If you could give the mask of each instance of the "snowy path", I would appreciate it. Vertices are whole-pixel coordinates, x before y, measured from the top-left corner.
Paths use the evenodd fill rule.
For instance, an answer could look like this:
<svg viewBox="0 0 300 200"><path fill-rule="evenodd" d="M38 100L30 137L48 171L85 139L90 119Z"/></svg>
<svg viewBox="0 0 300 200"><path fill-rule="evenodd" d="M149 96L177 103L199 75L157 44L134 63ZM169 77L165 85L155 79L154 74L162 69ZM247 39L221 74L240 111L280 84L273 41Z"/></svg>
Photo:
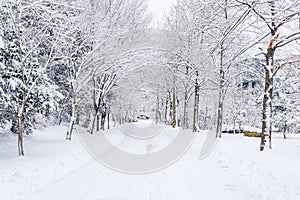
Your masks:
<svg viewBox="0 0 300 200"><path fill-rule="evenodd" d="M205 133L198 133L196 140L190 150L177 162L171 166L155 173L140 175L135 175L120 173L103 166L94 160L85 150L75 134L72 142L63 141L65 128L54 127L46 129L30 138L26 138L26 158L15 158L15 145L12 149L16 138L10 138L0 142L0 191L1 199L8 200L54 200L149 200L216 199L241 200L255 199L260 200L295 200L300 199L300 176L299 169L300 137L295 136L286 141L275 137L273 150L262 153L258 151L258 140L241 136L224 135L210 156L203 160L198 159L202 144L205 137ZM126 148L127 143L129 150L134 150L133 143L115 128L108 132L113 143L122 140L122 148ZM134 148L139 149L148 148L143 144L139 144ZM157 149L157 143L152 147ZM170 131L170 140L173 136Z"/></svg>

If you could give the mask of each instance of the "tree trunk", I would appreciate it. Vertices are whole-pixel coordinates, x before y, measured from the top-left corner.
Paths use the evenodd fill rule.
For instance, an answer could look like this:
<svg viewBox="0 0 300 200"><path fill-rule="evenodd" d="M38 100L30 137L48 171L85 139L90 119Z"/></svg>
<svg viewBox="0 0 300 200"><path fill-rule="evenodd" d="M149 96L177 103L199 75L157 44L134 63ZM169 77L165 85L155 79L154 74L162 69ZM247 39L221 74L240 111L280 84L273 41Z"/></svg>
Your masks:
<svg viewBox="0 0 300 200"><path fill-rule="evenodd" d="M206 131L209 127L208 126L208 107L206 107L205 115L204 122L204 128Z"/></svg>
<svg viewBox="0 0 300 200"><path fill-rule="evenodd" d="M96 123L97 121L96 126L96 131L99 132L100 128L100 117L98 112L96 115Z"/></svg>
<svg viewBox="0 0 300 200"><path fill-rule="evenodd" d="M265 78L265 85L263 102L262 121L262 131L261 138L260 151L263 151L265 146L267 132L269 135L269 148L272 148L271 140L272 128L272 106L273 86L273 80L274 58L274 54L276 49L272 47L274 43L278 36L275 36L275 33L272 33L273 37L270 42L268 48L266 56Z"/></svg>
<svg viewBox="0 0 300 200"><path fill-rule="evenodd" d="M263 151L264 149L265 144L266 140L265 136L269 135L269 147L272 148L271 142L272 126L272 105L273 85L273 78L271 78L271 75L269 70L266 70L265 75L265 91L263 101L262 121L262 130L261 141L260 150Z"/></svg>
<svg viewBox="0 0 300 200"><path fill-rule="evenodd" d="M72 134L74 126L76 119L76 109L77 105L75 104L77 104L76 100L76 96L73 97L72 106L72 114L70 123L68 131L67 130L66 140L71 140L72 136Z"/></svg>
<svg viewBox="0 0 300 200"><path fill-rule="evenodd" d="M174 81L173 94L173 104L172 119L172 127L175 128L177 123L176 114L176 104L177 106L176 102L176 98L175 83L175 79L174 77Z"/></svg>
<svg viewBox="0 0 300 200"><path fill-rule="evenodd" d="M64 110L64 108L62 108L59 113L59 120L58 125L60 126L62 123L62 117Z"/></svg>
<svg viewBox="0 0 300 200"><path fill-rule="evenodd" d="M158 123L159 113L158 115L159 109L159 86L158 88L157 95L156 108L156 113L155 117L156 125Z"/></svg>
<svg viewBox="0 0 300 200"><path fill-rule="evenodd" d="M265 142L265 137L267 125L267 115L268 99L268 91L267 91L269 87L269 74L270 73L266 72L265 77L265 91L263 99L263 103L262 118L262 131L261 138L260 151L262 151L264 150Z"/></svg>
<svg viewBox="0 0 300 200"><path fill-rule="evenodd" d="M88 132L91 134L93 134L95 126L96 119L98 115L98 108L94 109L91 113L90 118L90 123L88 128Z"/></svg>
<svg viewBox="0 0 300 200"><path fill-rule="evenodd" d="M173 116L172 115L173 105L174 107L173 102L171 96L171 92L169 92L169 100L170 104L169 111L169 120L168 118L169 122L169 123L173 124L172 123Z"/></svg>
<svg viewBox="0 0 300 200"><path fill-rule="evenodd" d="M23 97L21 105L18 110L18 150L19 156L24 156L23 138L23 125L24 115L25 107L27 100L26 95L27 97L27 92L25 88L23 90ZM22 81L23 79L23 83L25 83L24 80L25 80L23 76ZM24 69L23 67L22 69ZM23 72L22 73L23 75Z"/></svg>
<svg viewBox="0 0 300 200"><path fill-rule="evenodd" d="M223 116L223 112L224 102L223 104L224 98L224 89L225 77L225 73L222 66L221 65L220 72L220 82L219 95L218 106L217 123L217 130L216 137L220 137L220 139L222 134Z"/></svg>
<svg viewBox="0 0 300 200"><path fill-rule="evenodd" d="M187 107L188 95L187 88L185 91L184 101L184 105L183 118L183 128L186 129L187 127Z"/></svg>
<svg viewBox="0 0 300 200"><path fill-rule="evenodd" d="M25 72L23 60L22 41L21 35L20 24L20 15L19 4L17 4L15 10L16 8L15 19L16 31L18 39L18 50L20 61L21 73L23 86L22 93L23 91L23 97L22 101L21 106L18 111L18 150L19 156L24 156L23 137L23 121L24 111L26 103L27 93L26 88L23 87L27 85L25 78Z"/></svg>
<svg viewBox="0 0 300 200"><path fill-rule="evenodd" d="M105 128L105 121L107 113L106 109L105 107L101 114L101 130L103 130L104 132Z"/></svg>
<svg viewBox="0 0 300 200"><path fill-rule="evenodd" d="M236 118L234 116L233 129L233 133L235 136L236 132Z"/></svg>
<svg viewBox="0 0 300 200"><path fill-rule="evenodd" d="M271 12L272 20L271 27L272 27L271 31L271 35L272 37L268 45L267 50L266 56L265 77L265 92L263 102L263 108L262 131L261 140L260 151L264 150L265 143L266 141L265 137L267 132L268 133L269 135L269 147L271 150L272 146L271 140L272 138L272 115L273 117L272 108L273 89L274 69L274 56L276 48L277 47L273 47L273 43L276 41L280 34L276 34L277 30L275 23L276 12L275 5L275 0L274 2L273 0L269 2L271 6ZM267 131L267 127L269 130Z"/></svg>
<svg viewBox="0 0 300 200"><path fill-rule="evenodd" d="M218 109L217 122L217 133L216 137L217 137L221 138L222 134L223 117L223 101L222 92L220 92L219 97Z"/></svg>
<svg viewBox="0 0 300 200"><path fill-rule="evenodd" d="M166 97L165 108L165 115L164 116L165 124L167 124L167 120L168 108L168 96Z"/></svg>
<svg viewBox="0 0 300 200"><path fill-rule="evenodd" d="M198 117L199 103L199 90L198 75L199 75L197 70L196 73L196 75L197 77L195 81L195 94L194 105L193 120L193 132L199 131L198 130L197 125L198 121Z"/></svg>
<svg viewBox="0 0 300 200"><path fill-rule="evenodd" d="M273 120L272 122L273 114L273 105L272 101L273 97L273 87L274 89L273 85L274 81L273 76L270 81L271 87L269 92L269 96L270 100L269 103L270 115L269 130L269 149L272 149L272 130Z"/></svg>
<svg viewBox="0 0 300 200"><path fill-rule="evenodd" d="M107 113L107 129L110 129L110 108Z"/></svg>
<svg viewBox="0 0 300 200"><path fill-rule="evenodd" d="M218 110L217 121L217 130L216 137L217 137L221 138L222 134L223 118L223 113L225 90L224 92L225 82L225 72L223 66L223 57L224 51L223 44L221 44L220 57L220 67L219 71L220 75L219 96Z"/></svg>
<svg viewBox="0 0 300 200"><path fill-rule="evenodd" d="M23 138L23 112L22 114L18 116L18 150L19 156L24 156Z"/></svg>
<svg viewBox="0 0 300 200"><path fill-rule="evenodd" d="M285 120L284 128L283 129L283 133L284 139L287 139L286 135L287 125Z"/></svg>

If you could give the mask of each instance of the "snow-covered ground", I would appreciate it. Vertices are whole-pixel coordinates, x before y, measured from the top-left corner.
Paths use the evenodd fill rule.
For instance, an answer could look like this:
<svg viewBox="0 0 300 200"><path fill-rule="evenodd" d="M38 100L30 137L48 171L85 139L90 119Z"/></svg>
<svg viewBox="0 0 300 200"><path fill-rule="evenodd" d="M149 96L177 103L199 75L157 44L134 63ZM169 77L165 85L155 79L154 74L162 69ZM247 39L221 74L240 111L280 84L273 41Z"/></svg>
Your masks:
<svg viewBox="0 0 300 200"><path fill-rule="evenodd" d="M242 135L224 135L210 155L203 160L199 160L199 155L206 133L198 133L195 141L192 146L181 159L169 167L154 173L139 175L135 175L118 172L106 167L94 160L84 147L75 133L71 143L64 140L66 131L66 127L50 127L45 129L37 131L32 135L25 138L25 151L26 156L21 158L17 157L16 137L9 134L0 137L0 200L7 200L133 200L182 200L203 199L208 200L212 199L245 200L295 200L300 199L300 135L289 135L287 140L283 140L281 135L274 135L274 149L259 153L259 138L247 138ZM127 137L116 127L104 133L113 141L117 141L122 137ZM128 142L128 151L142 151L149 148L149 141L142 144L138 144L135 149L133 142ZM170 141L174 138L172 129L166 127L167 134L170 135ZM164 143L157 140L153 148L158 148ZM120 148L126 149L126 143L122 142Z"/></svg>

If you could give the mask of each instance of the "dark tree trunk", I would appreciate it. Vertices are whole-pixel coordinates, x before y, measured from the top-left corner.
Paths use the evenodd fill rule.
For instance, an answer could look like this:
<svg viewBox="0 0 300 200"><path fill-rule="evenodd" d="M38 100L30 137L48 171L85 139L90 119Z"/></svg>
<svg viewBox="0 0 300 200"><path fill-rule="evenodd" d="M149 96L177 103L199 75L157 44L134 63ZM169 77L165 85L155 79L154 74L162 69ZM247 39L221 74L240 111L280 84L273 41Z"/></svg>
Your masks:
<svg viewBox="0 0 300 200"><path fill-rule="evenodd" d="M199 104L199 90L198 75L199 75L197 70L196 72L196 75L197 77L195 81L195 92L194 97L195 95L194 104L193 120L193 132L199 131L197 129L198 118Z"/></svg>
<svg viewBox="0 0 300 200"><path fill-rule="evenodd" d="M272 134L272 107L273 87L273 76L274 68L273 70L274 64L274 54L276 49L272 47L273 43L277 38L275 35L270 42L267 52L266 56L265 77L264 96L263 100L262 121L262 131L261 138L260 151L264 150L266 140L266 136L269 136L269 148L272 148L271 138ZM268 127L268 132L267 130Z"/></svg>
<svg viewBox="0 0 300 200"><path fill-rule="evenodd" d="M286 135L287 127L286 120L285 122L283 130L283 133L284 139L287 139Z"/></svg>
<svg viewBox="0 0 300 200"><path fill-rule="evenodd" d="M71 140L72 136L72 134L74 126L76 119L76 109L77 105L76 98L75 94L74 94L72 102L72 114L70 123L68 131L67 130L66 140Z"/></svg>
<svg viewBox="0 0 300 200"><path fill-rule="evenodd" d="M155 114L156 112L155 119L157 125L159 117L158 111L159 113L159 86L158 89L157 94L156 109Z"/></svg>
<svg viewBox="0 0 300 200"><path fill-rule="evenodd" d="M266 76L265 79L265 91L263 99L263 103L262 120L262 133L261 138L260 151L263 151L264 150L265 142L265 137L267 125L267 110L268 102L267 104L268 98L268 94L266 90L268 87L269 89L269 83L268 79L269 73L266 73L265 76Z"/></svg>
<svg viewBox="0 0 300 200"><path fill-rule="evenodd" d="M170 119L169 123L172 123L173 116L172 115L173 105L174 107L173 102L171 98L171 92L169 92L169 100L170 104L169 111L169 121Z"/></svg>
<svg viewBox="0 0 300 200"><path fill-rule="evenodd" d="M165 108L165 112L164 116L165 124L167 124L167 120L168 108L168 96L166 97Z"/></svg>
<svg viewBox="0 0 300 200"><path fill-rule="evenodd" d="M185 92L184 101L184 109L183 113L184 111L183 116L183 128L186 129L187 127L187 106L188 96L188 92L186 88Z"/></svg>
<svg viewBox="0 0 300 200"><path fill-rule="evenodd" d="M220 75L219 92L218 108L217 121L217 130L216 137L220 137L220 139L222 135L223 117L224 100L225 86L225 73L223 67L223 47L221 47L221 66L219 71Z"/></svg>
<svg viewBox="0 0 300 200"><path fill-rule="evenodd" d="M107 115L107 129L110 129L110 110L108 110Z"/></svg>
<svg viewBox="0 0 300 200"><path fill-rule="evenodd" d="M271 86L269 87L271 87L269 93L270 102L269 100L270 117L269 130L269 149L272 149L272 133L273 119L272 121L273 117L273 105L272 101L273 97L273 87L274 81L273 76L270 81Z"/></svg>
<svg viewBox="0 0 300 200"><path fill-rule="evenodd" d="M175 128L177 124L176 117L176 104L177 106L176 101L176 94L175 87L174 85L173 92L173 103L172 118L172 127ZM175 86L175 83L174 84Z"/></svg>
<svg viewBox="0 0 300 200"><path fill-rule="evenodd" d="M103 112L101 114L101 130L105 130L105 124L106 114L107 116L106 107Z"/></svg>
<svg viewBox="0 0 300 200"><path fill-rule="evenodd" d="M96 124L96 131L99 132L100 128L100 120L99 113L97 113L96 116L97 116L96 119L97 123Z"/></svg>
<svg viewBox="0 0 300 200"><path fill-rule="evenodd" d="M62 117L64 110L64 108L62 108L59 113L59 120L58 125L60 126L62 123Z"/></svg>

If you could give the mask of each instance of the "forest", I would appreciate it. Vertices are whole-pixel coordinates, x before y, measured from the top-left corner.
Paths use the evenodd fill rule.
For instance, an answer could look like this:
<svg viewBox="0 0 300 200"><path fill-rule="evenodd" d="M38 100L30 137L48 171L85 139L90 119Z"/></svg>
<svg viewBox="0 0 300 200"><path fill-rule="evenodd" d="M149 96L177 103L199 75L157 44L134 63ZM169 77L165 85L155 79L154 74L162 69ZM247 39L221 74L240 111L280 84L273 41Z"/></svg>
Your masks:
<svg viewBox="0 0 300 200"><path fill-rule="evenodd" d="M140 114L147 113L158 123L163 123L175 127L177 126L197 132L201 130L214 129L217 137L221 138L224 130L258 129L261 134L260 151L272 147L272 133L282 133L282 138L286 138L286 134L300 134L300 0L178 0L164 18L164 22L158 27L152 23L152 16L147 7L147 1L141 0L0 0L0 130L9 130L18 136L18 155L25 155L23 141L24 135L31 135L33 130L51 125L64 125L69 127L65 138L71 141L74 128L78 126L83 127L91 134L97 131L109 129L117 123L122 124L130 121Z"/></svg>

